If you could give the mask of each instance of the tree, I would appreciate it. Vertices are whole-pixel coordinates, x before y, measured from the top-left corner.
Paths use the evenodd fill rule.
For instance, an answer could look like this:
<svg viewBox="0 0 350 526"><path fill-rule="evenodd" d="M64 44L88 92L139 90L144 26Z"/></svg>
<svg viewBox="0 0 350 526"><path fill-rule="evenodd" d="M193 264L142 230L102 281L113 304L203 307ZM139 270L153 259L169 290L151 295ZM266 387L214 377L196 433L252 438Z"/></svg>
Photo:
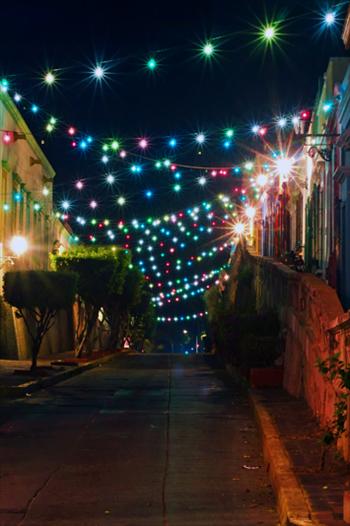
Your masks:
<svg viewBox="0 0 350 526"><path fill-rule="evenodd" d="M129 252L115 247L93 247L77 246L59 256L53 256L53 262L56 269L75 272L78 277L77 291L78 295L78 322L76 328L76 335L75 354L79 357L84 350L88 350L90 339L97 322L100 310L105 315L112 298L122 294L128 270L131 263L131 257Z"/></svg>
<svg viewBox="0 0 350 526"><path fill-rule="evenodd" d="M16 308L16 316L23 319L27 330L31 340L31 354L32 358L31 371L37 367L37 359L44 336L53 325L55 321L56 315L58 310L68 308L73 304L76 292L77 278L75 274L64 272L38 271L12 271L6 273L4 277L4 299L12 306Z"/></svg>

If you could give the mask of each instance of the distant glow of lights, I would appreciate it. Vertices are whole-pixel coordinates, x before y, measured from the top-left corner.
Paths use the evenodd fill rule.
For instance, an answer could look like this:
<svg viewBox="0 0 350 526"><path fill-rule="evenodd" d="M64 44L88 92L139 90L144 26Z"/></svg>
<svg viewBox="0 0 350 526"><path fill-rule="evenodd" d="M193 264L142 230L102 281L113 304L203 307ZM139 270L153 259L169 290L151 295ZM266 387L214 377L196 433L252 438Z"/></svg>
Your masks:
<svg viewBox="0 0 350 526"><path fill-rule="evenodd" d="M150 57L147 62L146 64L148 69L151 71L153 71L157 68L158 64L155 58L154 57Z"/></svg>
<svg viewBox="0 0 350 526"><path fill-rule="evenodd" d="M53 85L55 83L56 79L56 77L52 71L49 71L45 74L44 79L44 80L47 85Z"/></svg>
<svg viewBox="0 0 350 526"><path fill-rule="evenodd" d="M113 184L115 181L115 176L112 174L107 174L106 178L106 182L109 184Z"/></svg>
<svg viewBox="0 0 350 526"><path fill-rule="evenodd" d="M120 206L124 206L126 204L126 200L125 197L121 196L120 195L117 199L117 204Z"/></svg>
<svg viewBox="0 0 350 526"><path fill-rule="evenodd" d="M67 211L70 207L71 205L69 201L65 200L64 200L61 205L63 209L63 210Z"/></svg>
<svg viewBox="0 0 350 526"><path fill-rule="evenodd" d="M198 133L195 138L196 142L201 145L205 142L206 138L204 133Z"/></svg>

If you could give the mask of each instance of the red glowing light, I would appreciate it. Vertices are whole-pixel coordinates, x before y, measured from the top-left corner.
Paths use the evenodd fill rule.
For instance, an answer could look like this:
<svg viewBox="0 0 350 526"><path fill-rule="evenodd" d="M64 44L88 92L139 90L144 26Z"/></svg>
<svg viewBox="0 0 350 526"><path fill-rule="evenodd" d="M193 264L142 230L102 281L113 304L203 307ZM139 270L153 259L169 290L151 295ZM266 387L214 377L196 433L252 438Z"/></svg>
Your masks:
<svg viewBox="0 0 350 526"><path fill-rule="evenodd" d="M8 145L13 142L13 139L14 137L12 132L4 132L3 135L3 143L6 145Z"/></svg>
<svg viewBox="0 0 350 526"><path fill-rule="evenodd" d="M301 120L306 121L307 121L311 119L311 111L309 110L303 110L302 112L301 110L300 116Z"/></svg>

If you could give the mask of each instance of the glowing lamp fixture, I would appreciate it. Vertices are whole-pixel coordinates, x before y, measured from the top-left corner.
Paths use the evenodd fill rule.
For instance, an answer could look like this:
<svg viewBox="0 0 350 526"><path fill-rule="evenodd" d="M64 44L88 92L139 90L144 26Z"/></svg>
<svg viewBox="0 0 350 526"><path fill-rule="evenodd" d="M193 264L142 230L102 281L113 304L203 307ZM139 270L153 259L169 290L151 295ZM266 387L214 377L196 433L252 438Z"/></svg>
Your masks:
<svg viewBox="0 0 350 526"><path fill-rule="evenodd" d="M24 254L28 249L28 242L23 236L19 236L17 235L12 237L9 244L10 248L14 255L18 257Z"/></svg>

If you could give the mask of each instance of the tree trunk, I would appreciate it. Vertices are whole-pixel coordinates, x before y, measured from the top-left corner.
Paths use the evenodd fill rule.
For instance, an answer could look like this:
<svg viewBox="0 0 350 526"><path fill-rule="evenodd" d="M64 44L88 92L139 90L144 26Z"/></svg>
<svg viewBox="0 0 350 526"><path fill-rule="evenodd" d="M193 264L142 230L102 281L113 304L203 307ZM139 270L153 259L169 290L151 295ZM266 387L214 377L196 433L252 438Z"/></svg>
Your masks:
<svg viewBox="0 0 350 526"><path fill-rule="evenodd" d="M30 370L33 371L35 371L37 367L37 360L40 349L41 343L41 341L35 340L32 344L31 349L32 361Z"/></svg>

